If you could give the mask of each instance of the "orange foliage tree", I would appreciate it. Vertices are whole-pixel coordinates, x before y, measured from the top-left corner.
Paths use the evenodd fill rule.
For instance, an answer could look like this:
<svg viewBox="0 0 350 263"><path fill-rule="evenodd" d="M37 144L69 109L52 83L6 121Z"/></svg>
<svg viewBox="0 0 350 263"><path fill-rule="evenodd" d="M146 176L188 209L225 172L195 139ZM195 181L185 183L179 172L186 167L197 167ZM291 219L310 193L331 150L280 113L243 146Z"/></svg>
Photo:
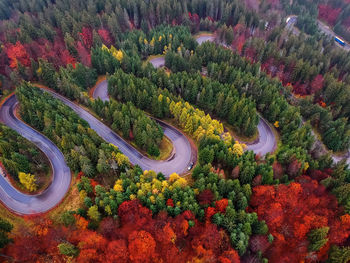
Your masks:
<svg viewBox="0 0 350 263"><path fill-rule="evenodd" d="M30 59L28 54L26 50L22 44L18 41L17 41L15 45L11 44L8 45L7 50L7 56L9 57L10 61L10 67L13 68L18 68L18 63L26 67L30 66Z"/></svg>
<svg viewBox="0 0 350 263"><path fill-rule="evenodd" d="M274 239L272 244L267 250L266 243L257 240L253 241L255 246L262 245L270 262L306 262L310 262L311 258L318 260L324 260L328 250L332 244L341 244L349 237L350 231L350 221L345 217L340 218L342 211L338 206L336 198L327 192L324 186L306 176L301 176L288 185L270 186L258 186L253 189L253 195L251 201L251 206L258 215L260 220L265 220ZM319 251L313 252L308 251L309 242L307 236L310 231L321 227L329 227L328 241Z"/></svg>
<svg viewBox="0 0 350 263"><path fill-rule="evenodd" d="M5 254L12 257L17 261L24 262L67 262L67 256L61 255L58 246L63 243L68 244L80 252L74 262L81 263L118 263L141 262L146 263L165 262L169 263L186 262L202 262L239 263L240 259L236 251L231 247L229 238L224 230L219 230L217 226L208 221L204 223L197 220L191 211L186 211L174 218L170 217L164 210L152 217L152 211L142 206L138 200L123 202L118 208L118 220L111 217L104 218L96 231L87 229L87 220L78 215L74 215L75 223L67 228L53 225L51 221L45 220L35 221L36 228L26 231L21 231L20 235L15 237L14 242L6 248ZM225 211L227 200L223 199L216 203L216 210Z"/></svg>

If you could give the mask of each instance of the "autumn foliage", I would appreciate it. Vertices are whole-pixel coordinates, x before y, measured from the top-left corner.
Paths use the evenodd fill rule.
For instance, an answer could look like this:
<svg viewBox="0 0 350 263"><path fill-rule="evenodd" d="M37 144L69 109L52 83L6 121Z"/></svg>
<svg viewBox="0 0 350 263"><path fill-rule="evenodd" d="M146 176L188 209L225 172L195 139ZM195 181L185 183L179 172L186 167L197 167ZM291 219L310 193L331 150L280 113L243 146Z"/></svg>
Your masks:
<svg viewBox="0 0 350 263"><path fill-rule="evenodd" d="M109 47L110 46L111 46L113 42L113 38L112 38L110 33L107 29L101 28L102 29L98 29L98 33L102 40L105 45Z"/></svg>
<svg viewBox="0 0 350 263"><path fill-rule="evenodd" d="M203 223L196 220L192 212L187 211L174 218L169 217L166 212L161 212L153 218L149 209L142 206L137 200L123 202L118 209L119 221L108 217L102 220L97 231L86 229L87 221L82 217L75 214L76 223L69 228L53 226L51 221L36 219L36 226L33 230L27 231L16 237L13 245L8 246L6 254L19 261L30 262L66 262L66 257L60 254L57 246L63 242L74 245L80 252L76 260L77 263L100 262L105 262L109 263L116 262L120 263L125 262L165 262L169 263L176 262L205 262L236 263L240 262L237 252L231 248L229 238L224 230L219 230L216 225L209 222ZM224 199L215 203L218 209L223 211L228 200ZM190 226L189 221L194 222L194 226Z"/></svg>
<svg viewBox="0 0 350 263"><path fill-rule="evenodd" d="M329 25L334 26L340 13L341 13L341 9L339 8L333 8L332 6L323 4L321 4L318 6L319 12L319 18L322 20L326 21Z"/></svg>
<svg viewBox="0 0 350 263"><path fill-rule="evenodd" d="M265 220L275 240L269 248L264 237L256 237L251 240L254 246L265 252L270 262L301 262L306 259L304 262L308 262L322 260L326 258L327 252L331 244L342 244L348 237L350 233L350 223L348 216L344 216L339 219L342 213L335 197L328 193L325 188L316 181L306 176L301 176L288 185L270 186L258 186L253 189L253 195L251 201L251 205L261 220ZM307 236L310 230L329 226L328 241L319 251L313 252L308 251L308 241Z"/></svg>
<svg viewBox="0 0 350 263"><path fill-rule="evenodd" d="M24 46L18 41L17 41L15 45L11 44L8 45L7 50L7 55L10 60L10 67L13 68L18 68L18 64L20 63L21 65L26 67L29 66L30 66L30 59L28 54Z"/></svg>

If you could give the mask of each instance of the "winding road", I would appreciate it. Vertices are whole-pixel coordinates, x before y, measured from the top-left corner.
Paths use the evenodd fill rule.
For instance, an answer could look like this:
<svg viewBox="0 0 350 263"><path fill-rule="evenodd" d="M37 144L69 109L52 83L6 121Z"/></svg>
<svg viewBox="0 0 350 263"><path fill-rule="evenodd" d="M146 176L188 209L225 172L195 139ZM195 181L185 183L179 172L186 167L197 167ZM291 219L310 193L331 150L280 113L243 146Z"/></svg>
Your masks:
<svg viewBox="0 0 350 263"><path fill-rule="evenodd" d="M24 215L43 213L49 210L59 203L64 197L69 188L71 180L71 174L70 170L66 164L64 157L60 150L47 138L29 126L25 124L15 116L14 112L16 104L18 103L14 94L11 97L7 99L0 109L0 121L17 132L25 138L37 146L48 158L52 166L53 176L52 182L48 188L42 193L35 195L27 195L18 191L2 176L0 176L0 201L4 204L11 210L16 213Z"/></svg>
<svg viewBox="0 0 350 263"><path fill-rule="evenodd" d="M341 39L343 38L339 36L330 28L330 27L321 21L317 19L317 22L319 30L325 34L333 38L337 37ZM299 35L300 31L295 26L298 16L296 15L291 15L286 18L286 27L290 30L292 30L293 34L298 35ZM347 51L350 51L350 45L345 40L346 44L345 46L342 46L335 42L336 45L341 48Z"/></svg>
<svg viewBox="0 0 350 263"><path fill-rule="evenodd" d="M71 180L71 173L60 150L47 138L17 118L14 113L15 109L18 102L14 94L0 107L0 121L36 145L48 158L51 164L53 171L53 179L51 184L44 192L37 195L30 195L24 194L18 191L2 176L0 176L0 199L8 208L16 213L24 215L42 213L48 211L56 205L62 200L69 188ZM138 165L144 170L153 170L158 173L161 172L167 176L174 172L181 174L187 171L190 164L195 163L197 154L191 145L186 136L175 128L161 121L158 121L162 127L166 136L172 141L174 149L173 153L169 159L162 161L153 160L146 157L125 141L108 127L96 118L86 110L62 96L52 91L44 90L45 92L49 92L52 96L60 100L78 114L83 119L87 121L92 129L107 142L116 145L129 159L132 164ZM107 89L107 80L97 85L100 87L94 93L94 97L100 97L104 100L108 100Z"/></svg>
<svg viewBox="0 0 350 263"><path fill-rule="evenodd" d="M257 127L259 134L257 141L253 143L247 143L246 142L247 146L246 150L252 150L257 154L264 155L268 153L272 153L276 149L277 143L276 137L272 130L267 121L266 122L261 116ZM200 46L203 42L209 41L213 42L215 39L214 35L206 34L205 35L201 35L195 38L197 42ZM149 61L156 69L165 65L165 57L163 56L161 57L157 57ZM107 94L109 92L103 89L103 87L97 87L98 91L94 90L98 94ZM245 143L244 140L240 142Z"/></svg>
<svg viewBox="0 0 350 263"><path fill-rule="evenodd" d="M179 174L186 172L190 163L196 161L196 154L192 148L190 143L184 134L173 127L163 122L159 121L164 131L164 133L172 142L174 149L174 153L168 160L160 161L151 159L143 155L136 149L114 132L106 125L96 118L86 110L62 96L52 91L47 91L54 97L62 101L66 105L68 106L83 119L88 122L91 128L103 139L107 142L113 144L118 147L121 152L128 157L131 163L135 165L139 165L143 170L153 170L158 173L161 172L167 176L175 172ZM104 81L99 84L94 93L94 95L99 94L106 94L105 90L100 91L100 89L107 89L107 81ZM108 96L101 97L105 100L108 100Z"/></svg>
<svg viewBox="0 0 350 263"><path fill-rule="evenodd" d="M15 95L11 95L0 108L0 121L17 132L25 138L35 144L48 158L51 164L53 172L53 177L52 182L48 188L41 193L36 195L30 195L24 194L15 189L4 176L0 176L0 201L6 205L9 209L16 213L24 215L43 213L49 210L58 204L64 197L69 188L71 180L71 173L66 163L62 152L50 140L40 133L24 123L15 116L14 111L18 102ZM174 149L172 156L168 159L163 161L152 160L143 155L114 132L108 127L86 110L62 96L52 91L45 90L76 112L81 118L87 121L92 129L107 142L116 145L129 159L132 164L138 165L144 170L153 170L157 172L161 172L167 176L174 172L180 174L186 172L190 164L196 162L197 154L191 145L186 136L175 128L161 121L157 120L162 127L166 136L172 141ZM274 150L276 143L274 135L269 125L261 118L258 126L259 132L259 138L257 142L248 146L248 149L260 154L264 154ZM94 98L100 98L105 101L109 100L108 93L107 80L99 83L93 93ZM212 41L215 39L211 36L200 36L197 40L200 44L206 41ZM157 67L161 67L164 60L162 57L149 61Z"/></svg>
<svg viewBox="0 0 350 263"><path fill-rule="evenodd" d="M293 34L298 35L300 31L295 27L295 25L297 21L298 16L296 15L291 15L287 17L286 22L286 27L290 30L292 30ZM320 30L326 34L327 35L334 37L339 37L324 23L319 20L317 20L318 25ZM346 163L350 165L350 150L348 150L347 153L342 156L340 156L332 154L332 158L335 163L337 163L345 159ZM322 141L318 139L312 127L312 128L311 132L315 139L315 143L320 145L321 149L326 153L328 151ZM336 43L337 46L344 49L345 50L349 51L350 47L349 42L348 44L347 42L345 46L342 46ZM305 120L302 120L302 123L305 123ZM291 95L295 98L293 94Z"/></svg>

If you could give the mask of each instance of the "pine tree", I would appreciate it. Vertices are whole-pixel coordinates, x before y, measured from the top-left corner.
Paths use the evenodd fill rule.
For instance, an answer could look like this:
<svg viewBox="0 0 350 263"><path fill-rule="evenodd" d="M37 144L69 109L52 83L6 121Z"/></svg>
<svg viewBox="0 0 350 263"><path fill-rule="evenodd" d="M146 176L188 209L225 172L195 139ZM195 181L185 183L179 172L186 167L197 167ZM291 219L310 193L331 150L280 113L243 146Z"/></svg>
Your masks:
<svg viewBox="0 0 350 263"><path fill-rule="evenodd" d="M3 248L13 240L8 237L8 233L10 233L13 228L13 224L12 226L7 220L0 218L0 248Z"/></svg>
<svg viewBox="0 0 350 263"><path fill-rule="evenodd" d="M348 263L350 260L350 247L344 247L332 246L329 253L329 257L328 258L327 263Z"/></svg>
<svg viewBox="0 0 350 263"><path fill-rule="evenodd" d="M308 233L309 247L308 246L309 251L317 251L321 249L328 241L327 234L328 236L329 227L324 227L320 228L314 229Z"/></svg>

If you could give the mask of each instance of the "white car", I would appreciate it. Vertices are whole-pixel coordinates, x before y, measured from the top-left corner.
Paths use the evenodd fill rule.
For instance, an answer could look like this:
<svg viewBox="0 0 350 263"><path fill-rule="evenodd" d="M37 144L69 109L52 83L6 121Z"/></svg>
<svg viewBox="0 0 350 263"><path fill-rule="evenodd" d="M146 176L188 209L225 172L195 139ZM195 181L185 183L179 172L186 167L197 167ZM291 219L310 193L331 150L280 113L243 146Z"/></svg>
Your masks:
<svg viewBox="0 0 350 263"><path fill-rule="evenodd" d="M188 167L188 171L191 170L194 164L192 161Z"/></svg>

